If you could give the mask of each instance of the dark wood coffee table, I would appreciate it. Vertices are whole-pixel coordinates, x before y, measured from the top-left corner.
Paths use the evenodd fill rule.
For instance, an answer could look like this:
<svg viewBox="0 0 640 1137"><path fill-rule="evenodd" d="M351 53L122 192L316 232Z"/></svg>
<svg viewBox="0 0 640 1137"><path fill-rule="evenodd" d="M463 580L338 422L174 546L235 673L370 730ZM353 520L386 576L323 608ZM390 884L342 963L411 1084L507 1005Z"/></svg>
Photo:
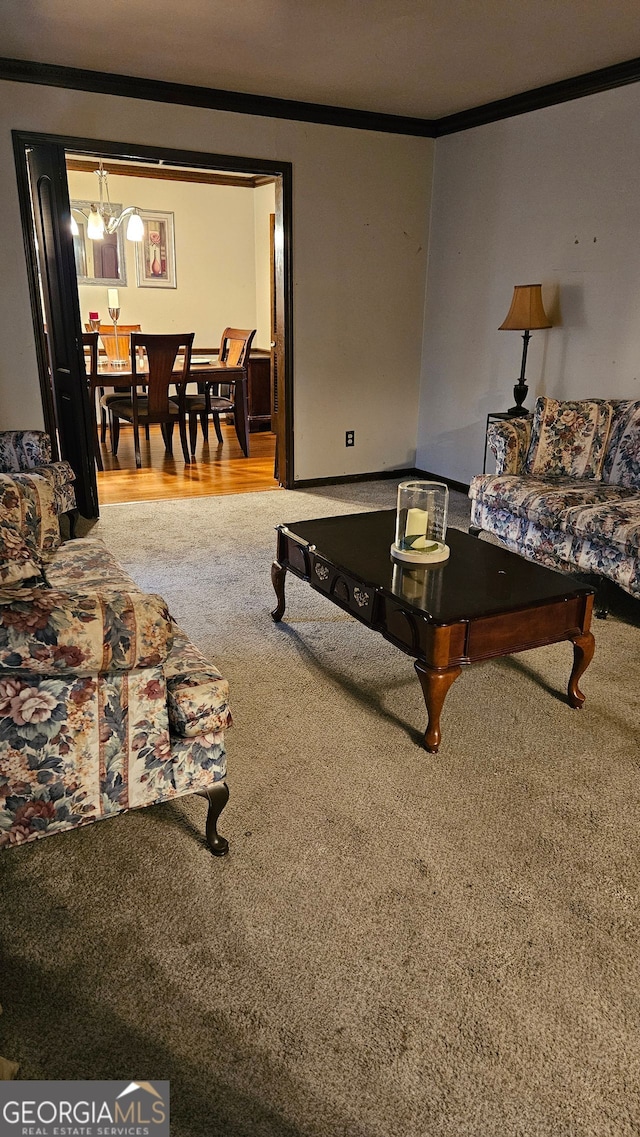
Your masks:
<svg viewBox="0 0 640 1137"><path fill-rule="evenodd" d="M574 661L568 685L568 703L580 709L585 699L577 684L594 655L594 639L589 629L595 591L571 576L538 565L504 549L452 528L446 532L451 555L445 564L415 568L394 562L389 553L395 530L395 509L290 523L277 527L277 556L271 570L278 603L271 616L278 623L285 613L285 576L288 570L412 657L422 687L429 719L423 742L427 750L436 753L441 739L440 715L448 689L468 664L568 639L574 646Z"/></svg>

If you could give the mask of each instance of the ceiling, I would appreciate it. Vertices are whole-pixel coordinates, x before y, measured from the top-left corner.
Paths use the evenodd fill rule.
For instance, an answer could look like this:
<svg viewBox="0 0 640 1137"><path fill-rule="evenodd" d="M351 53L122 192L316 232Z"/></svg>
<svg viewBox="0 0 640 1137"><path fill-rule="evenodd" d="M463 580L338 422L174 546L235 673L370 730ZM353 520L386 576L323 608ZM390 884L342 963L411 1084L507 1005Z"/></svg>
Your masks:
<svg viewBox="0 0 640 1137"><path fill-rule="evenodd" d="M445 116L640 56L640 20L637 0L287 0L143 0L1 0L0 56L355 109L431 119Z"/></svg>

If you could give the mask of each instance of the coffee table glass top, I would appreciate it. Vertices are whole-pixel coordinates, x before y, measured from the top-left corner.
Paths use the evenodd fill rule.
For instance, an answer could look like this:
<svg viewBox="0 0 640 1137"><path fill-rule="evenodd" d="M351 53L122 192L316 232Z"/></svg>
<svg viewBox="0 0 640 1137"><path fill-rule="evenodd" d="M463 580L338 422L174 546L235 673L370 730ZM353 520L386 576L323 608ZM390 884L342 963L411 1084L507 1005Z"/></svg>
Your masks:
<svg viewBox="0 0 640 1137"><path fill-rule="evenodd" d="M593 593L593 588L582 584L573 576L543 567L507 550L450 527L445 538L451 550L448 562L431 566L408 566L392 560L390 548L395 536L396 510L392 509L289 523L280 526L305 544L315 546L316 553L363 583L400 598L403 604L429 616L434 623L442 624L525 608L554 599L562 600Z"/></svg>

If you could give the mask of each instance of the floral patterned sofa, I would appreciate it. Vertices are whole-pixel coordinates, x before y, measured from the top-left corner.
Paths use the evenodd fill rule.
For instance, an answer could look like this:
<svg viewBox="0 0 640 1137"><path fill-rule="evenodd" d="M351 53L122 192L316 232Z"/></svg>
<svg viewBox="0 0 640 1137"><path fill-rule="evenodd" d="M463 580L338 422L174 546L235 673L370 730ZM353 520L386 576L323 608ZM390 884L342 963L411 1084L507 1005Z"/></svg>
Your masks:
<svg viewBox="0 0 640 1137"><path fill-rule="evenodd" d="M488 443L497 460L496 473L473 477L469 493L472 502L470 532L483 531L496 535L506 546L528 558L553 568L589 573L614 582L635 597L640 597L640 401L595 399L566 402L544 397L538 399L533 416L494 423L489 426Z"/></svg>
<svg viewBox="0 0 640 1137"><path fill-rule="evenodd" d="M227 800L224 730L230 723L227 682L176 626L161 596L143 593L98 538L86 537L61 544L55 482L38 473L0 473L0 847L10 847L137 807L199 792L210 801L206 826L208 845L218 856L227 851L227 841L217 833L217 820Z"/></svg>

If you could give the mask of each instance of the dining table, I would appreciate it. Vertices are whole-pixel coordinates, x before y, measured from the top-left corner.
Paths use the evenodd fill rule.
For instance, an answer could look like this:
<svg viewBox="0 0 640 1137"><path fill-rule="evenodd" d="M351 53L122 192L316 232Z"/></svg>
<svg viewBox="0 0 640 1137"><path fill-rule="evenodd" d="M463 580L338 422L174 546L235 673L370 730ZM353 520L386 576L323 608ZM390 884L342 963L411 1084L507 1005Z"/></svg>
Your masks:
<svg viewBox="0 0 640 1137"><path fill-rule="evenodd" d="M190 365L188 382L197 382L201 391L204 383L230 384L234 386L234 423L239 442L245 457L249 457L248 377L246 367L242 365L233 365L216 359L213 352L205 354L196 352L192 356ZM130 358L125 364L117 364L102 355L98 361L97 371L90 379L91 394L94 398L95 389L107 387L119 390L130 390L134 384ZM144 387L148 366L145 358L136 361L136 387ZM182 356L178 354L174 366L177 382L182 380Z"/></svg>

